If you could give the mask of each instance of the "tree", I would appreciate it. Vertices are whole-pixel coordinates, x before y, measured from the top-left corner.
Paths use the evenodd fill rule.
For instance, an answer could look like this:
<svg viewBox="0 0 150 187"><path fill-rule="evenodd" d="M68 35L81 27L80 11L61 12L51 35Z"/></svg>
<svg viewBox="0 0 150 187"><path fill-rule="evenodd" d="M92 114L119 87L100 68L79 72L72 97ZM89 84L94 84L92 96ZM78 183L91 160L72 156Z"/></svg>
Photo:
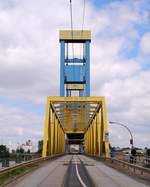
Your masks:
<svg viewBox="0 0 150 187"><path fill-rule="evenodd" d="M12 149L12 154L15 154L16 152L16 150Z"/></svg>
<svg viewBox="0 0 150 187"><path fill-rule="evenodd" d="M146 151L146 155L149 156L150 156L150 149L147 149Z"/></svg>
<svg viewBox="0 0 150 187"><path fill-rule="evenodd" d="M0 158L8 158L9 156L9 149L4 145L0 145Z"/></svg>
<svg viewBox="0 0 150 187"><path fill-rule="evenodd" d="M15 153L24 153L25 152L23 148L21 147L15 151L17 152Z"/></svg>
<svg viewBox="0 0 150 187"><path fill-rule="evenodd" d="M42 153L43 144L43 140L39 140L38 143L38 153Z"/></svg>

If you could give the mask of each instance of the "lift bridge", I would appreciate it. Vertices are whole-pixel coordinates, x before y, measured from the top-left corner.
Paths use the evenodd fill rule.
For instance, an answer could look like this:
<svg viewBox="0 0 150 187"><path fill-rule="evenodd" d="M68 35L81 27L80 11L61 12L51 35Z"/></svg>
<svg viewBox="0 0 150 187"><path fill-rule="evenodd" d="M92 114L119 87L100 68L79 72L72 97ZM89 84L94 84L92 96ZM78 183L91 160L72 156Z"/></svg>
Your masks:
<svg viewBox="0 0 150 187"><path fill-rule="evenodd" d="M91 31L85 30L84 31L80 30L63 30L59 32L60 50L60 96L54 97L48 96L47 99L45 121L44 137L43 146L42 157L45 158L48 156L54 156L58 154L65 153L69 153L70 145L74 144L78 145L80 149L80 153L84 153L90 155L109 158L108 126L107 121L105 101L105 97L100 96L98 97L94 97L90 96L90 51L91 35ZM75 52L74 45L78 45L81 49L82 57L77 57ZM73 54L71 59L70 55L71 49Z"/></svg>
<svg viewBox="0 0 150 187"><path fill-rule="evenodd" d="M117 152L115 157L110 157L109 151L108 128L106 114L105 97L90 97L90 53L91 31L70 30L72 31L60 31L60 45L61 49L60 62L60 97L47 97L45 121L44 138L43 144L42 157L33 159L29 161L25 162L0 170L0 186L15 187L76 187L126 187L124 186L133 187L147 187L149 186L144 184L144 178L148 183L149 179L150 169L141 166L141 160L145 164L145 157L136 157L133 161L133 157L131 157L133 162L137 164L128 163L126 159L128 155ZM84 154L76 154L68 155L72 152L73 148L80 147L79 152ZM75 50L75 43L81 50L83 55L78 56ZM100 159L94 159L92 158L105 157L105 162L100 161ZM72 59L70 56L72 50ZM12 180L9 179L12 175ZM146 162L149 163L148 159Z"/></svg>

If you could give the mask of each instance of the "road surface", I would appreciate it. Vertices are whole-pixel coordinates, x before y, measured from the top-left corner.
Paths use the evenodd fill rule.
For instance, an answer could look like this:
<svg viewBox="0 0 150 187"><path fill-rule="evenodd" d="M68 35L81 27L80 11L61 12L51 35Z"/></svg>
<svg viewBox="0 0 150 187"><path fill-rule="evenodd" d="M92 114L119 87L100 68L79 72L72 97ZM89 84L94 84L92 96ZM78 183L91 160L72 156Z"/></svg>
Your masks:
<svg viewBox="0 0 150 187"><path fill-rule="evenodd" d="M102 187L148 187L147 185L143 184L140 182L116 170L105 165L101 162L88 157L83 155L66 155L49 162L36 170L27 174L8 185L6 186L9 187L95 187L93 186Z"/></svg>

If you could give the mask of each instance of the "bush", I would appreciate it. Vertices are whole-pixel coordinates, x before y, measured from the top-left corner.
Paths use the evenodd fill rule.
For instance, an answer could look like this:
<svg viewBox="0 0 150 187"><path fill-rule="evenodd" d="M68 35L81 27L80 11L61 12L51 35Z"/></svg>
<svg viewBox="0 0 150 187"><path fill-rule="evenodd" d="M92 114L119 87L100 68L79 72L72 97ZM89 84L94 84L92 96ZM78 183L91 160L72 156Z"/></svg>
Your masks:
<svg viewBox="0 0 150 187"><path fill-rule="evenodd" d="M150 156L150 149L147 149L146 151L146 155L149 156Z"/></svg>
<svg viewBox="0 0 150 187"><path fill-rule="evenodd" d="M4 145L0 145L0 158L8 158L9 156L9 149Z"/></svg>

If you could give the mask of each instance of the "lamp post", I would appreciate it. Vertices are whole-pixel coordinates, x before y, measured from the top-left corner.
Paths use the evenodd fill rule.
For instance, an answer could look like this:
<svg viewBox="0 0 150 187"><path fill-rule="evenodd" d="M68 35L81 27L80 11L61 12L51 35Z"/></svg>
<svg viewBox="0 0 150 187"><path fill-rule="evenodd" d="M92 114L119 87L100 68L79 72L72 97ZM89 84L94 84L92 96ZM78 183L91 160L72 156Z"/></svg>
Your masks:
<svg viewBox="0 0 150 187"><path fill-rule="evenodd" d="M133 149L133 136L131 131L127 125L126 127L126 125L119 122L113 121L109 121L110 124L114 124L122 126L127 129L130 135L130 139L131 149Z"/></svg>

